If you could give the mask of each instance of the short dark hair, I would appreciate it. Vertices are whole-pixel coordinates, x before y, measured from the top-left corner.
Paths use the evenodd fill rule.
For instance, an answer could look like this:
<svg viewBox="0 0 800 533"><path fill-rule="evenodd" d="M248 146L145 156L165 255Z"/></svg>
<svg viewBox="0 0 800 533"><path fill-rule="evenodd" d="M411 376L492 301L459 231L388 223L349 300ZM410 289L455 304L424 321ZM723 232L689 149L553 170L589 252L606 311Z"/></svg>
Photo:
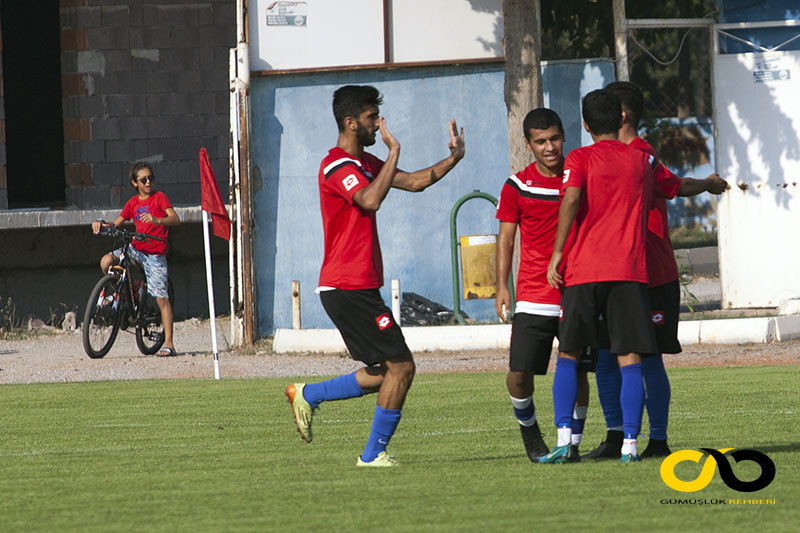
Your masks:
<svg viewBox="0 0 800 533"><path fill-rule="evenodd" d="M377 89L372 86L364 86L348 85L337 89L333 94L333 112L339 131L344 131L344 124L345 118L349 116L357 118L364 110L368 106L380 106L383 101L382 97Z"/></svg>
<svg viewBox="0 0 800 533"><path fill-rule="evenodd" d="M625 81L613 82L606 86L606 89L614 93L620 100L622 108L628 117L629 123L635 128L637 128L643 112L644 106L644 96L642 91L639 86L631 82Z"/></svg>
<svg viewBox="0 0 800 533"><path fill-rule="evenodd" d="M621 104L619 98L611 91L604 89L599 89L589 93L583 98L582 105L582 115L584 120L592 133L597 135L611 133L617 133L620 127L622 118Z"/></svg>
<svg viewBox="0 0 800 533"><path fill-rule="evenodd" d="M523 130L526 140L530 140L530 129L544 130L557 125L560 132L564 133L563 125L560 118L557 113L550 109L541 107L543 108L537 108L529 112L524 119L523 124Z"/></svg>
<svg viewBox="0 0 800 533"><path fill-rule="evenodd" d="M146 162L137 162L132 165L129 173L129 177L130 181L135 188L137 179L139 170L146 169L150 170L152 177L155 178L154 172L150 164Z"/></svg>

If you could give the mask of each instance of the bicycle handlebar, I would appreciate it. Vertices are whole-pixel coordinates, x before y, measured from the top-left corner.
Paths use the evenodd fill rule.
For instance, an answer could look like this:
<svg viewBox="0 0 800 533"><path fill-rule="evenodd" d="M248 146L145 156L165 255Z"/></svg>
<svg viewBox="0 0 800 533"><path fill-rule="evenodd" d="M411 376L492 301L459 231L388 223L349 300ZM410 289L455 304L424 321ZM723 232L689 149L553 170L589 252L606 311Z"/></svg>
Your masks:
<svg viewBox="0 0 800 533"><path fill-rule="evenodd" d="M134 240L141 241L148 239L163 242L163 239L149 234L138 232L132 232L123 228L117 227L113 225L101 225L99 234L119 238L130 241Z"/></svg>

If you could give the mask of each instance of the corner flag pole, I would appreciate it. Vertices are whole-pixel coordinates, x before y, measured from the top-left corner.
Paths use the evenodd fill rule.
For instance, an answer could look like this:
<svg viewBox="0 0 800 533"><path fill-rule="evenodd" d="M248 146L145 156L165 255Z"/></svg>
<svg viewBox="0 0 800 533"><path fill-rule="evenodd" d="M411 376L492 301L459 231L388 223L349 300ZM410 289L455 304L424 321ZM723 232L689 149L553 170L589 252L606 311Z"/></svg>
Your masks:
<svg viewBox="0 0 800 533"><path fill-rule="evenodd" d="M201 177L201 204L203 223L205 258L210 320L211 324L212 343L214 355L214 372L216 381L220 379L214 299L209 230L208 226L210 214L214 235L230 241L231 233L231 220L219 193L218 187L206 149L202 147L199 154Z"/></svg>
<svg viewBox="0 0 800 533"><path fill-rule="evenodd" d="M214 355L214 379L220 380L220 372L218 350L215 314L215 307L213 289L211 258L210 247L210 239L208 226L209 224L209 217L207 212L202 210L204 242L205 260L210 319L211 325L212 346Z"/></svg>

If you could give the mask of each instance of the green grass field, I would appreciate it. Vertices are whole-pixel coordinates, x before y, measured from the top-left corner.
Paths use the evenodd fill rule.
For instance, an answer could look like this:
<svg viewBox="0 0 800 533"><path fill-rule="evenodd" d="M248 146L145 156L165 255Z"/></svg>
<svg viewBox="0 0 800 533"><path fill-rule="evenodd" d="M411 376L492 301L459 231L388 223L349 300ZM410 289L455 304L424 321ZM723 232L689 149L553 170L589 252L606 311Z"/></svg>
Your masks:
<svg viewBox="0 0 800 533"><path fill-rule="evenodd" d="M524 457L518 427L512 416L502 374L418 375L390 450L402 464L396 469L355 469L355 463L368 433L375 397L324 404L314 419L314 443L301 443L282 392L288 380L157 381L3 386L0 422L0 514L3 531L332 531L477 531L585 528L592 530L742 531L758 527L764 531L795 531L800 520L800 393L797 388L800 366L768 367L672 368L673 395L670 444L673 450L704 447L757 449L775 462L777 474L771 485L756 493L739 493L725 486L717 471L707 488L692 494L678 493L662 483L657 459L629 465L607 462L535 466ZM551 375L537 380L538 415L550 444L554 441L550 392ZM582 451L588 451L604 437L604 421L593 395ZM770 499L774 505L664 504L677 498L688 500ZM733 467L743 482L758 477L759 469L750 461ZM686 481L696 478L701 466L682 462L677 474Z"/></svg>

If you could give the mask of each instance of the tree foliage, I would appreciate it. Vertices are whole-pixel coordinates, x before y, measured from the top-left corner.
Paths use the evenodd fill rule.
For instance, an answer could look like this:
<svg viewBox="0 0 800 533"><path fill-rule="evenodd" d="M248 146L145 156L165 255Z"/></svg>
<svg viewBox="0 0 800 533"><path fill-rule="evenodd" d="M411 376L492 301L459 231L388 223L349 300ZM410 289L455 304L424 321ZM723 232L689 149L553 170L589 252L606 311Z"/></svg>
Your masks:
<svg viewBox="0 0 800 533"><path fill-rule="evenodd" d="M645 96L645 111L640 124L665 163L674 168L688 168L707 161L710 153L704 139L696 126L675 127L658 120L665 117L693 117L706 118L711 116L711 68L708 29L671 28L630 30L628 36L629 71L630 80L641 87ZM542 0L542 60L614 57L613 0ZM627 0L626 17L630 19L713 18L717 11L714 0L667 0L660 2L643 2L639 0Z"/></svg>

